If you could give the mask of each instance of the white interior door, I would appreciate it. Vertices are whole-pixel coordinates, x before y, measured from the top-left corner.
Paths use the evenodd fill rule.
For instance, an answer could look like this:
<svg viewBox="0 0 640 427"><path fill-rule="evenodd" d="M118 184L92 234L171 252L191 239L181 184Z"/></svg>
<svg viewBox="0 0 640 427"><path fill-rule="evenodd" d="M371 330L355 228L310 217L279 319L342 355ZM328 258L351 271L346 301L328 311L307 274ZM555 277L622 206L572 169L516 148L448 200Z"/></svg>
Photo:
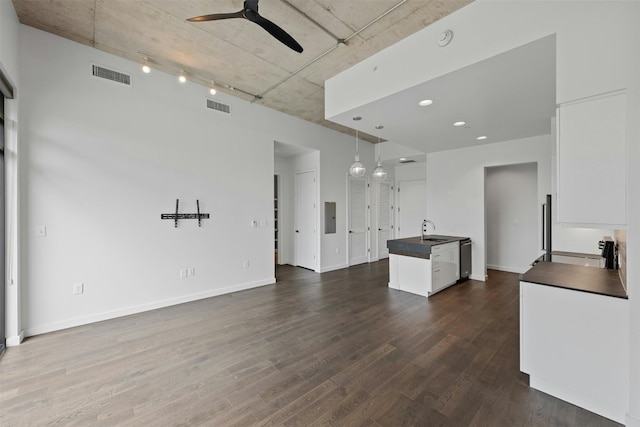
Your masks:
<svg viewBox="0 0 640 427"><path fill-rule="evenodd" d="M309 171L296 173L295 188L295 210L294 255L295 265L311 269L316 271L316 184L315 171Z"/></svg>
<svg viewBox="0 0 640 427"><path fill-rule="evenodd" d="M420 235L422 222L426 217L427 204L426 195L426 180L420 180L402 181L398 182L397 195L397 219L398 217L396 233L396 238L414 237Z"/></svg>
<svg viewBox="0 0 640 427"><path fill-rule="evenodd" d="M389 182L380 182L379 186L378 209L378 255L379 259L388 258L389 254L387 246L387 240L392 237L393 217L393 185Z"/></svg>
<svg viewBox="0 0 640 427"><path fill-rule="evenodd" d="M369 214L368 197L368 178L357 178L349 177L349 265L355 265L365 263L369 261L369 247L368 236L369 232L368 221Z"/></svg>

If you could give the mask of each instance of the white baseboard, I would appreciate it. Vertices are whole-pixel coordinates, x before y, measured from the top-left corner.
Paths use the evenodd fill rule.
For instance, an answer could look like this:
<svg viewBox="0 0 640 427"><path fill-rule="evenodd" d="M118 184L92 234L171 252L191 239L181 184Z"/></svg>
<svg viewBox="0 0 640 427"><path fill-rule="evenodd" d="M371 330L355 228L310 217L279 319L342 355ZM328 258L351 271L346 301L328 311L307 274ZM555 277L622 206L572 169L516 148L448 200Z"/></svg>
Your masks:
<svg viewBox="0 0 640 427"><path fill-rule="evenodd" d="M317 272L322 273L333 271L341 269L347 268L350 266L347 264L339 264L335 265L322 268Z"/></svg>
<svg viewBox="0 0 640 427"><path fill-rule="evenodd" d="M275 277L263 280L240 284L198 293L125 308L66 320L30 327L23 331L23 336L33 336L83 325L125 316L180 304L245 290L277 283Z"/></svg>
<svg viewBox="0 0 640 427"><path fill-rule="evenodd" d="M19 335L11 337L7 337L6 340L6 346L8 347L12 347L20 345L24 339L25 333L24 335L24 331L21 331Z"/></svg>
<svg viewBox="0 0 640 427"><path fill-rule="evenodd" d="M524 271L520 268L511 267L507 266L491 265L487 264L487 269L491 269L496 270L513 273L517 273L520 274L524 273L529 269L524 270Z"/></svg>
<svg viewBox="0 0 640 427"><path fill-rule="evenodd" d="M488 276L482 275L471 274L469 277L470 279L475 280L482 281L486 281Z"/></svg>

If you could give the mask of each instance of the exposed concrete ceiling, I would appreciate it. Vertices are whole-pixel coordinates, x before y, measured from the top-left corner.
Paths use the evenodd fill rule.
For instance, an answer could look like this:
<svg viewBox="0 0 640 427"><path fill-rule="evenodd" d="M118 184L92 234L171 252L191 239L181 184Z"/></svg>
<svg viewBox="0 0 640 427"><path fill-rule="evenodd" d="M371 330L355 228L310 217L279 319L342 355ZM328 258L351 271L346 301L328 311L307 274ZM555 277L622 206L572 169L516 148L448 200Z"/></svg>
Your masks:
<svg viewBox="0 0 640 427"><path fill-rule="evenodd" d="M260 14L287 31L303 46L304 52L300 54L286 47L257 25L243 19L193 23L185 19L206 14L234 12L242 9L242 0L12 0L21 24L25 24L139 63L147 56L153 68L176 75L183 68L190 80L206 85L213 80L219 89L244 99L251 100L293 116L350 134L352 130L324 119L324 81L364 59L457 10L473 0L260 0ZM299 70L338 44L338 39L348 39L347 46L333 50L292 77ZM395 6L394 10L356 35L352 35ZM266 93L272 87L286 78L285 82ZM255 100L254 96L263 94L262 99ZM303 14L318 22L319 27Z"/></svg>

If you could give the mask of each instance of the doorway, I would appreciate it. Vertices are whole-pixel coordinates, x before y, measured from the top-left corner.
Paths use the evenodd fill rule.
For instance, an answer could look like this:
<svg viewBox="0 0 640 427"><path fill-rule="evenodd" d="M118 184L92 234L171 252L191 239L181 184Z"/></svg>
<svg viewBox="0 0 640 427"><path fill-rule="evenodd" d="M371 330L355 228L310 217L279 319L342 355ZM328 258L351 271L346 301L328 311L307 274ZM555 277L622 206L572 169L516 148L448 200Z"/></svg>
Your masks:
<svg viewBox="0 0 640 427"><path fill-rule="evenodd" d="M537 163L524 163L485 168L485 196L486 268L515 273L523 273L530 267L530 263L538 256L540 247L538 216Z"/></svg>

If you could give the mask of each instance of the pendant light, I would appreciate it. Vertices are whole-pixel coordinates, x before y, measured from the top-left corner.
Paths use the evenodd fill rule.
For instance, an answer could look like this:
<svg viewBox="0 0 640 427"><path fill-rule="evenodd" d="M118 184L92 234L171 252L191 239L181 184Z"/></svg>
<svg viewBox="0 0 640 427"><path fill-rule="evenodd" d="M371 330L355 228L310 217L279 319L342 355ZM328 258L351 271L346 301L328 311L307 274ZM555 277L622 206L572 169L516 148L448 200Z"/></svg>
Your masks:
<svg viewBox="0 0 640 427"><path fill-rule="evenodd" d="M350 165L349 171L350 175L355 178L362 177L365 175L366 171L365 166L359 161L358 146L358 130L356 125L356 149L355 160L351 166ZM357 122L357 121L361 120L361 116L357 116L352 119Z"/></svg>
<svg viewBox="0 0 640 427"><path fill-rule="evenodd" d="M373 178L379 181L383 181L387 176L387 171L382 165L380 158L380 150L378 146L378 160L376 168L373 170L372 174ZM375 127L376 129L380 130L384 128L384 126L380 125L379 125ZM380 137L378 134L378 144L380 144Z"/></svg>

